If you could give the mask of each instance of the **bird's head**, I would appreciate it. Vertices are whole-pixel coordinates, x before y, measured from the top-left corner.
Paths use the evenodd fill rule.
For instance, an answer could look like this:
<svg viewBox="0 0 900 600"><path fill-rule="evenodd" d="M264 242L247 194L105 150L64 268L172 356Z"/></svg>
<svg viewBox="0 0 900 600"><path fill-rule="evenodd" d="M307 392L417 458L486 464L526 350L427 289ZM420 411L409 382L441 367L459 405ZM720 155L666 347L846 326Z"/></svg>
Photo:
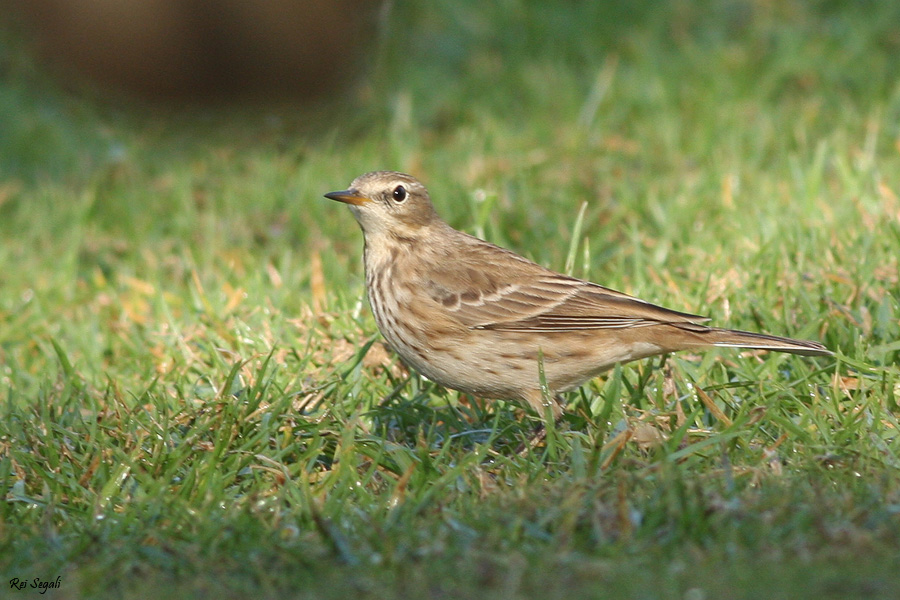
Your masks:
<svg viewBox="0 0 900 600"><path fill-rule="evenodd" d="M364 174L353 180L347 190L325 193L326 198L346 203L350 208L365 234L390 233L399 236L414 236L417 232L439 220L424 185L412 176L394 171L377 171Z"/></svg>

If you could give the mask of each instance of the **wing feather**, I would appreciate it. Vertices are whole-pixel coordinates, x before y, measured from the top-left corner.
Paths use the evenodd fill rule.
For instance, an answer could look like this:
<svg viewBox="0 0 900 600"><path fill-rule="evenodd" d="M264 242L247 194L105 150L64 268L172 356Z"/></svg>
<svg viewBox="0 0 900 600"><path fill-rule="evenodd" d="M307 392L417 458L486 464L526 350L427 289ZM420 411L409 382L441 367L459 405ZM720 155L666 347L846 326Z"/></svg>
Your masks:
<svg viewBox="0 0 900 600"><path fill-rule="evenodd" d="M513 253L467 235L467 247L456 256L466 256L466 264L433 265L429 271L430 279L426 285L429 296L444 307L447 312L468 328L517 331L568 331L590 329L618 329L666 323L696 324L709 320L704 317L663 308L623 293L592 283L552 272ZM503 262L505 269L499 269L495 263L498 251L505 254Z"/></svg>

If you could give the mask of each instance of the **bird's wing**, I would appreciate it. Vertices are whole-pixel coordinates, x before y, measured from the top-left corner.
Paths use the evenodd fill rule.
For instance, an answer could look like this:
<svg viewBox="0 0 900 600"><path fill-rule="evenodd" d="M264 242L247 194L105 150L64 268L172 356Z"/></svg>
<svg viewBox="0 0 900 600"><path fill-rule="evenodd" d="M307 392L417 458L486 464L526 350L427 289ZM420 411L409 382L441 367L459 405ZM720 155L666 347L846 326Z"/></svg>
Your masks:
<svg viewBox="0 0 900 600"><path fill-rule="evenodd" d="M475 326L482 329L534 331L566 331L592 329L614 329L638 327L663 323L674 323L693 324L709 320L704 317L667 309L598 285L574 279L571 283L570 293L554 301L545 303L542 310L537 314L513 320L491 322ZM521 289L513 293L522 293Z"/></svg>
<svg viewBox="0 0 900 600"><path fill-rule="evenodd" d="M451 315L468 328L502 330L565 331L574 330L637 327L661 323L700 323L708 318L663 308L614 290L581 280L552 272L506 250L480 242L490 249L479 253L480 247L469 248L465 265L454 263L429 269L430 278L425 285L427 293Z"/></svg>

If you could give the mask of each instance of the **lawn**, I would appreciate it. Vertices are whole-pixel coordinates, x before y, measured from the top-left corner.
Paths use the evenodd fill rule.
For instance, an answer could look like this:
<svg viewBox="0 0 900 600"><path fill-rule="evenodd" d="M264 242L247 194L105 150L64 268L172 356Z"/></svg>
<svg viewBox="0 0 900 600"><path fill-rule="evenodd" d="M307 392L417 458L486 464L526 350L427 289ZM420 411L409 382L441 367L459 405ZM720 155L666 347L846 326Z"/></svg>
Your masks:
<svg viewBox="0 0 900 600"><path fill-rule="evenodd" d="M900 598L900 4L740 0L646 2L395 2L364 81L325 103L181 108L114 99L60 82L36 62L17 27L0 34L0 425L0 572L5 598L34 597L41 582L60 582L47 598L680 598ZM438 211L453 225L545 264L730 327L819 340L837 353L833 359L730 350L675 355L624 365L567 396L569 412L541 446L519 455L539 420L514 403L468 398L410 374L382 342L364 298L360 231L346 208L321 196L376 168L407 171L427 183Z"/></svg>

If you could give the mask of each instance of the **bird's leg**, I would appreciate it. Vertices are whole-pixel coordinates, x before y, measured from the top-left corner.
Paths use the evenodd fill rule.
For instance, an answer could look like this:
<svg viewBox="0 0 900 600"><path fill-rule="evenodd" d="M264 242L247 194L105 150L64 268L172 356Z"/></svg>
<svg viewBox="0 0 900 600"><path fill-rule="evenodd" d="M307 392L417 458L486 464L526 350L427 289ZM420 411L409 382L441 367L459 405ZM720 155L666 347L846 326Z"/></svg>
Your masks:
<svg viewBox="0 0 900 600"><path fill-rule="evenodd" d="M547 425L552 422L555 429L562 422L563 412L563 408L564 401L560 395L555 395L549 403L545 403L541 395L539 406L544 409L541 420L527 442L522 443L517 451L518 455L522 456L531 451L545 441L547 434ZM534 408L536 403L529 399L529 404Z"/></svg>

